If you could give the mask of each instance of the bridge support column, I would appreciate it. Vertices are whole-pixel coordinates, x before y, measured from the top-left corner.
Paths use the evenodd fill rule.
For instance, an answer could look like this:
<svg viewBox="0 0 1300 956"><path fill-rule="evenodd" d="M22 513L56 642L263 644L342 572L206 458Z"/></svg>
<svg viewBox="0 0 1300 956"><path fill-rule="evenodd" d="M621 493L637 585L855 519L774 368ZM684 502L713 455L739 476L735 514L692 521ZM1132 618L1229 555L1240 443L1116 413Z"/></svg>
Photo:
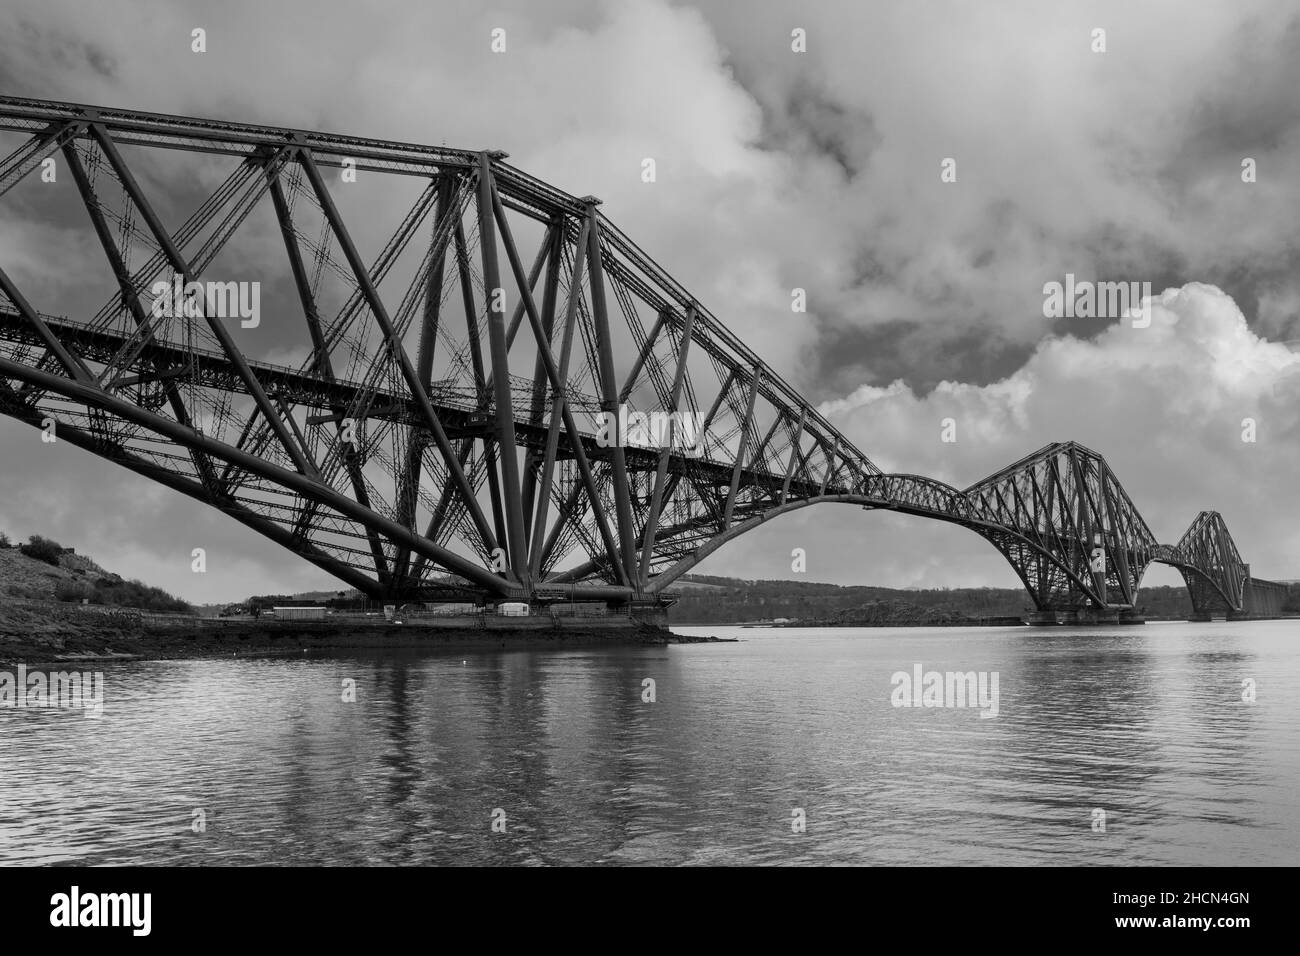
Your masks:
<svg viewBox="0 0 1300 956"><path fill-rule="evenodd" d="M1057 612L1054 610L1037 609L1029 613L1026 619L1026 624L1033 626L1056 626L1059 622Z"/></svg>
<svg viewBox="0 0 1300 956"><path fill-rule="evenodd" d="M1113 608L1073 607L1056 612L1052 611L1039 611L1035 614L1052 616L1059 615L1059 623L1068 626L1122 625L1146 624L1145 618L1133 608ZM1031 619L1029 623L1040 623Z"/></svg>
<svg viewBox="0 0 1300 956"><path fill-rule="evenodd" d="M629 616L638 623L665 627L669 627L668 610L670 602L646 601L633 601L628 607Z"/></svg>

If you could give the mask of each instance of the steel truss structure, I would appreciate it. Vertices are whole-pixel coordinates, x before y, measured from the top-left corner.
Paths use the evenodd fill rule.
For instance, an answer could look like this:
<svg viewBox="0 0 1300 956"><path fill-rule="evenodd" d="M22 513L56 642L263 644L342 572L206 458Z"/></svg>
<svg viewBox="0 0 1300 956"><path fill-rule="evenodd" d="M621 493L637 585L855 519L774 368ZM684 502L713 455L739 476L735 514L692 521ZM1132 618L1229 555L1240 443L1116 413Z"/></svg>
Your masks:
<svg viewBox="0 0 1300 956"><path fill-rule="evenodd" d="M1145 567L1157 560L1182 570L1197 606L1242 610L1248 572L1218 513L1203 512L1176 546L1160 546L1102 457L1075 443L1053 444L963 491L922 476L885 474L602 213L597 198L571 196L505 163L506 155L0 96L0 132L23 137L0 163L0 198L56 159L68 203L79 206L101 256L103 290L99 310L76 320L37 308L0 264L0 412L40 428L53 421L63 439L222 511L373 598L434 600L468 593L498 600L657 600L668 586L729 540L786 511L828 501L894 510L961 524L988 539L1014 567L1038 608L1132 607ZM166 176L164 155L182 163L185 183L207 185L188 208L165 208L147 185ZM221 308L246 281L260 282L271 311L250 331ZM404 197L396 227L369 257L359 237L395 195ZM336 170L393 188L381 203L357 204ZM267 329L294 363L268 361Z"/></svg>

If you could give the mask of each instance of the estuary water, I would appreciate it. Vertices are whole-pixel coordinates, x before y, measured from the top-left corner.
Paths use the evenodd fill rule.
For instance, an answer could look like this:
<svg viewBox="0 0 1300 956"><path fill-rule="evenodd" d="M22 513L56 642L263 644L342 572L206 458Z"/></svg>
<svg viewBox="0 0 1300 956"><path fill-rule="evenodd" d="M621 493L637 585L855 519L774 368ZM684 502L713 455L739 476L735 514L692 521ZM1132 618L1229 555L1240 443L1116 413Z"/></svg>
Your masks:
<svg viewBox="0 0 1300 956"><path fill-rule="evenodd" d="M1300 621L1089 628L840 629L676 628L741 639L739 643L633 648L444 653L378 652L295 659L61 664L104 674L102 716L71 708L0 708L0 864L988 864L1300 864ZM945 673L974 675L969 699Z"/></svg>

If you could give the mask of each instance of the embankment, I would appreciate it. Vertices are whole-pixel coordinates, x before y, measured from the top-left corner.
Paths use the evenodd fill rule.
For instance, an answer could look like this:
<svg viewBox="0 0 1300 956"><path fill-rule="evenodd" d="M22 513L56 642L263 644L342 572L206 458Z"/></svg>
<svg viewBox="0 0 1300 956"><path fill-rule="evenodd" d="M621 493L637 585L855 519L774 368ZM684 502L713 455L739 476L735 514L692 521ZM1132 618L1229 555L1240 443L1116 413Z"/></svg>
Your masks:
<svg viewBox="0 0 1300 956"><path fill-rule="evenodd" d="M674 634L667 629L622 618L575 619L466 617L398 623L359 621L212 620L171 615L150 615L131 610L77 605L13 602L0 606L0 663L29 663L113 659L174 659L239 656L260 657L381 649L413 649L471 651L591 646L630 646L712 642L718 639Z"/></svg>

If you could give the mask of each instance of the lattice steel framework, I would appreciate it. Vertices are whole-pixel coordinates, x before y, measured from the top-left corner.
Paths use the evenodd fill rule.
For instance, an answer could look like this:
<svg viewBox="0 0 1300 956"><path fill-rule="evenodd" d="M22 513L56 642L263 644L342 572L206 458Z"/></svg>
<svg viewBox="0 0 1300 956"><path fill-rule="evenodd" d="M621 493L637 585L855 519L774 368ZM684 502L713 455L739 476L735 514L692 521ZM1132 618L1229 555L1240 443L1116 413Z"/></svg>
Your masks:
<svg viewBox="0 0 1300 956"><path fill-rule="evenodd" d="M1241 607L1240 559L1219 517L1202 515L1177 547L1160 547L1102 457L1074 443L1052 445L964 491L921 476L885 474L606 217L594 197L573 198L507 164L501 152L463 150L0 96L0 133L24 137L0 163L0 198L22 183L25 203L39 208L60 195L32 174L53 158L62 164L62 201L79 206L102 258L102 306L85 318L58 317L36 307L0 264L0 412L38 427L53 419L59 437L216 508L373 597L434 597L466 593L540 600L653 598L721 545L778 514L823 501L891 509L961 524L984 536L1010 561L1039 607L1132 605L1144 570L1153 559L1178 565L1192 587ZM276 350L216 308L210 291L167 314L164 289L202 283L259 282L274 291L262 328L293 333L295 347ZM392 202L357 207L335 169L393 186L406 203L385 243L368 257L358 237ZM170 182L160 155L186 157L191 203L151 196L156 181Z"/></svg>
<svg viewBox="0 0 1300 956"><path fill-rule="evenodd" d="M1168 552L1162 549L1157 552L1156 559L1173 565L1179 569L1189 590L1194 608L1199 614L1214 611L1238 611L1244 608L1250 568L1243 560L1219 512L1203 511L1196 518L1175 547Z"/></svg>
<svg viewBox="0 0 1300 956"><path fill-rule="evenodd" d="M1133 608L1143 575L1152 562L1173 565L1183 572L1196 612L1212 607L1243 609L1243 582L1248 573L1218 512L1203 512L1176 546L1160 545L1102 456L1076 442L1052 444L965 490L975 514L996 527L975 529L1008 558L1040 610L1080 608Z"/></svg>

